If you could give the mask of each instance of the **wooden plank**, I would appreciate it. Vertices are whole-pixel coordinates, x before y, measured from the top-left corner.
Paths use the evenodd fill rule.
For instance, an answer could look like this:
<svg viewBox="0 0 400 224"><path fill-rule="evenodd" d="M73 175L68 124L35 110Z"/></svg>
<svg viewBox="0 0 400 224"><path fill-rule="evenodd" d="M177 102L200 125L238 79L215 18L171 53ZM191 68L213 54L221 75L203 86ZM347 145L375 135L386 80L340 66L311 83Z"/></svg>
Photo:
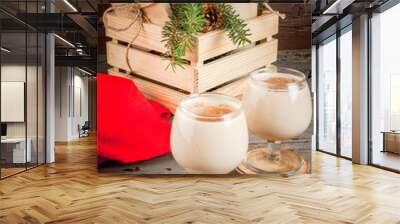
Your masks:
<svg viewBox="0 0 400 224"><path fill-rule="evenodd" d="M154 50L160 52L166 52L163 43L161 42L162 38L161 37L162 27L151 23L143 23L143 29L133 43L135 45ZM115 31L111 29L106 29L106 36L123 41L129 43L136 34L138 30L137 26L133 26L125 31ZM128 18L111 14L107 14L106 18L110 27L119 28L126 27L130 24L132 20Z"/></svg>
<svg viewBox="0 0 400 224"><path fill-rule="evenodd" d="M202 34L198 38L198 60L203 61L222 54L228 52L237 48L233 43L228 36L226 32L218 30ZM268 14L264 14L260 16L246 20L248 27L250 30L251 35L249 38L253 43L260 40L276 35L278 33L279 25L279 17L274 14L270 13Z"/></svg>
<svg viewBox="0 0 400 224"><path fill-rule="evenodd" d="M225 57L223 57L217 60L204 65L197 68L198 70L198 91L203 92L213 88L226 82L230 80L234 80L268 64L273 63L277 58L277 46L278 42L275 38L272 41L263 43L251 48L247 49L241 51Z"/></svg>
<svg viewBox="0 0 400 224"><path fill-rule="evenodd" d="M149 23L143 23L143 28L133 43L133 45L152 50L162 53L166 52L162 38L161 34L163 29L160 25ZM110 29L106 29L105 33L108 37L122 41L128 43L130 43L133 37L137 34L138 30L138 26L133 25L133 26L126 30L122 31L117 31ZM119 16L112 14L108 14L107 17L108 24L110 27L119 28L127 27L132 21L130 18ZM194 53L195 51L191 52L187 52L185 58L191 61L197 61L197 54Z"/></svg>
<svg viewBox="0 0 400 224"><path fill-rule="evenodd" d="M277 40L273 39L272 41L261 44L251 48L245 49L202 66L198 67L197 70L191 66L185 66L185 69L178 68L175 72L170 69L166 70L167 62L159 56L136 49L131 49L129 55L133 69L138 74L142 76L165 84L174 87L190 92L204 92L217 86L245 75L258 68L262 67L275 61L277 57ZM114 67L120 68L128 71L129 69L125 61L125 53L126 47L115 43L107 42L107 62Z"/></svg>
<svg viewBox="0 0 400 224"><path fill-rule="evenodd" d="M166 69L169 62L161 57L147 52L142 51L137 49L131 48L129 52L129 56L132 68L133 68L134 72L142 76L165 84L174 87L190 92L195 91L194 80L196 72L194 68L190 66L185 66L185 69L177 68L175 72L170 69ZM113 43L109 41L106 45L107 47L107 60L108 64L114 67L123 69L129 72L129 68L125 60L126 46L121 45Z"/></svg>
<svg viewBox="0 0 400 224"><path fill-rule="evenodd" d="M163 26L165 22L169 21L169 16L171 13L171 11L169 3L156 3L158 4L152 3L143 3L145 4L141 4L144 15L149 19L151 23L156 24ZM142 6L145 5L144 7Z"/></svg>
<svg viewBox="0 0 400 224"><path fill-rule="evenodd" d="M233 50L237 48L232 42L225 31L221 30L217 30L210 32L198 35L198 48L193 50L192 52L187 52L185 58L191 61L195 61L194 64L198 61L203 61ZM278 33L279 25L279 19L277 15L270 13L246 20L249 28L252 35L249 38L253 43L257 41L274 35ZM164 53L166 50L162 41L161 33L162 31L162 26L149 23L143 23L143 29L133 43L134 45ZM138 32L138 26L134 26L124 31L115 31L111 29L106 29L106 36L129 43L134 35ZM119 28L128 26L131 22L130 18L108 14L107 17L108 25L111 27Z"/></svg>
<svg viewBox="0 0 400 224"><path fill-rule="evenodd" d="M244 92L247 84L248 78L248 76L246 76L229 84L223 86L213 91L213 92L226 94L229 95L236 97L237 97L241 96Z"/></svg>
<svg viewBox="0 0 400 224"><path fill-rule="evenodd" d="M258 3L249 3L245 4L239 3L226 3L230 5L231 5L236 12L240 17L241 18L247 20L245 19L256 17L258 13Z"/></svg>
<svg viewBox="0 0 400 224"><path fill-rule="evenodd" d="M38 223L157 223L256 223L344 223L398 223L400 219L400 179L398 174L369 166L354 164L350 161L308 149L306 153L312 153L313 163L313 174L287 178L268 176L164 176L160 175L139 177L135 175L146 169L135 170L141 164L133 163L119 166L113 173L98 173L105 170L96 168L98 160L96 135L74 141L55 145L57 163L47 164L1 181L1 223L28 223L33 220ZM249 148L269 146L264 142L251 135ZM306 161L310 163L311 155L304 154ZM154 168L159 160L155 160L148 168ZM154 173L163 173L161 169L153 169ZM289 147L297 149L297 142ZM394 157L394 162L400 163L399 158Z"/></svg>

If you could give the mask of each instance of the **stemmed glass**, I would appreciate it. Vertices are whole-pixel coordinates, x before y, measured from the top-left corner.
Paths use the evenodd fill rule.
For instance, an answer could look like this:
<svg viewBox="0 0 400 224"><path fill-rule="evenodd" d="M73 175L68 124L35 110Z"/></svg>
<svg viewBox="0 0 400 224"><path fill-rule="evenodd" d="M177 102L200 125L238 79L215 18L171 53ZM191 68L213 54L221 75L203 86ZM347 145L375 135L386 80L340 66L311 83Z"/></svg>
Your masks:
<svg viewBox="0 0 400 224"><path fill-rule="evenodd" d="M247 156L243 164L248 169L257 173L277 173L286 175L290 175L299 170L304 163L304 159L296 150L282 147L282 141L288 140L300 135L308 128L312 117L312 105L310 92L305 75L301 72L290 68L274 67L269 67L252 72L244 95L243 104L249 130L259 137L266 139L268 143L267 147L254 149L248 151Z"/></svg>

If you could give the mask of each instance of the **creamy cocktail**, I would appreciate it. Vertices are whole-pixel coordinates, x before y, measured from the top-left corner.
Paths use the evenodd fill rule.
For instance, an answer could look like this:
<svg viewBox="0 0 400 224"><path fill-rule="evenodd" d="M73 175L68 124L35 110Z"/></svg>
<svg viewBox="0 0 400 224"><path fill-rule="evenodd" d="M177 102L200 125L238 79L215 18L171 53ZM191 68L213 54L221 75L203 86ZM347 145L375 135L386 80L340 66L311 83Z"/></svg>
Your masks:
<svg viewBox="0 0 400 224"><path fill-rule="evenodd" d="M176 161L188 172L194 174L225 174L230 172L236 168L246 156L248 145L248 133L245 116L240 101L229 96L218 94L205 94L195 95L183 100L177 108L173 122L171 136L171 147L172 153Z"/></svg>

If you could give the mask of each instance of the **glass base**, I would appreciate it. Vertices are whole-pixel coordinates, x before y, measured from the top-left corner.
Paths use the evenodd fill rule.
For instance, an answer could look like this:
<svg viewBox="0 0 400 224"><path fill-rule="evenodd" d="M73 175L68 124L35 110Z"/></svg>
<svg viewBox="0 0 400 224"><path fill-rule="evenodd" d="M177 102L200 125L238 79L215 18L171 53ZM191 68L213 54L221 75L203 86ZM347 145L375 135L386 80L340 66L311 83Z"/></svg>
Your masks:
<svg viewBox="0 0 400 224"><path fill-rule="evenodd" d="M292 149L283 149L274 151L268 150L265 148L259 148L248 151L246 160L241 164L247 169L257 174L277 174L285 176L291 176L293 175L302 168L305 162L302 156L296 151Z"/></svg>

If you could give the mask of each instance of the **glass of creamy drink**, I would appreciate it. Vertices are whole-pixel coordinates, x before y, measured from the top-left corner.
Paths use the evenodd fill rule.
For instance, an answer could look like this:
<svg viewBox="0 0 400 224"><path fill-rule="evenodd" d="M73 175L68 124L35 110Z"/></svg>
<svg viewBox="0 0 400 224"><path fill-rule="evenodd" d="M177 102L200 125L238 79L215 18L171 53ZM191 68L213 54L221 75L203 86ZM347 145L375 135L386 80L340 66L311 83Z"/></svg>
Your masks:
<svg viewBox="0 0 400 224"><path fill-rule="evenodd" d="M245 159L248 147L248 130L244 113L241 102L233 97L225 95L213 93L206 93L202 94L195 94L183 99L177 107L173 121L171 133L171 146L172 154L178 164L191 174L226 174L232 171Z"/></svg>
<svg viewBox="0 0 400 224"><path fill-rule="evenodd" d="M281 142L295 137L303 133L309 126L312 116L312 105L310 92L306 78L302 72L287 68L269 67L252 72L243 98L243 105L245 112L249 130L260 137L269 141L268 147L254 149L249 151L244 162L245 167L254 172L259 173L277 173L286 175L290 175L297 171L302 167L304 160L294 149L282 149Z"/></svg>

